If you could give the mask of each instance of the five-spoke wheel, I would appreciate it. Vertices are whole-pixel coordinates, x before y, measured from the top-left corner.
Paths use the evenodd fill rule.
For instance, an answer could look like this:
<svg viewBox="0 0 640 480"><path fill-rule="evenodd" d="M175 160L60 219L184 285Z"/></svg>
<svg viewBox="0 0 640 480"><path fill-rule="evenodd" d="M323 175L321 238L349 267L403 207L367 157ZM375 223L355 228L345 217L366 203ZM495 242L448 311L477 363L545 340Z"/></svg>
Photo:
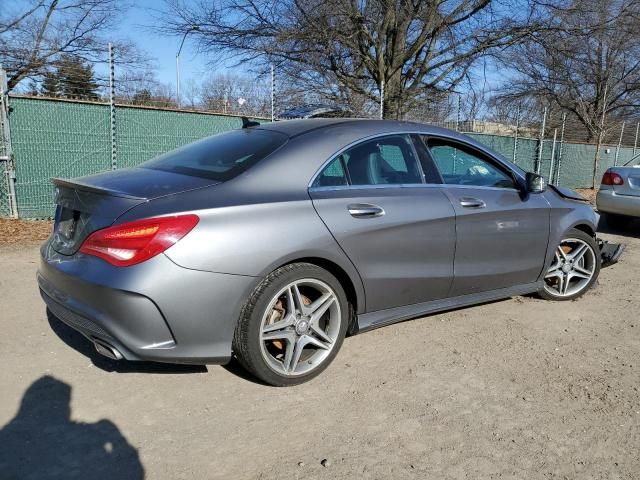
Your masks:
<svg viewBox="0 0 640 480"><path fill-rule="evenodd" d="M340 347L347 329L349 309L345 294L338 280L326 270L312 264L298 263L281 267L267 276L254 292L242 311L234 339L234 353L243 366L263 381L273 385L281 386L301 383L317 375L328 366Z"/></svg>
<svg viewBox="0 0 640 480"><path fill-rule="evenodd" d="M592 237L579 230L572 230L560 243L556 249L553 260L544 278L544 289L541 293L543 297L556 300L567 300L576 298L586 292L596 279L600 269L600 258L598 248Z"/></svg>
<svg viewBox="0 0 640 480"><path fill-rule="evenodd" d="M305 374L321 363L330 353L340 333L341 319L341 309L335 293L330 286L319 280L308 278L295 281L286 286L275 295L263 316L260 335L262 355L267 364L278 373L289 376Z"/></svg>

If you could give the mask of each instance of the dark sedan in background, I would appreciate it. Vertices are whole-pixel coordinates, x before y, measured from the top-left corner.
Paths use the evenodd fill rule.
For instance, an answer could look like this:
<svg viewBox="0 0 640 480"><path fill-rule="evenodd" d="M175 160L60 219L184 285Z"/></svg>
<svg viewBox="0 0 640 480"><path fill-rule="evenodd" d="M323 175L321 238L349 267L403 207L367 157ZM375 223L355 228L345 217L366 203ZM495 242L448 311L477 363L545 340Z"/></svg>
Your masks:
<svg viewBox="0 0 640 480"><path fill-rule="evenodd" d="M207 138L132 168L71 180L55 179L57 209L54 233L43 246L38 279L42 295L53 314L88 337L101 353L116 359L196 363L226 363L233 356L260 380L275 385L292 385L308 380L327 368L347 335L430 313L536 291L546 299L569 300L584 294L596 280L601 266L601 250L595 236L598 214L574 192L546 186L542 177L526 172L466 136L451 131L409 122L347 119L311 119L255 125Z"/></svg>

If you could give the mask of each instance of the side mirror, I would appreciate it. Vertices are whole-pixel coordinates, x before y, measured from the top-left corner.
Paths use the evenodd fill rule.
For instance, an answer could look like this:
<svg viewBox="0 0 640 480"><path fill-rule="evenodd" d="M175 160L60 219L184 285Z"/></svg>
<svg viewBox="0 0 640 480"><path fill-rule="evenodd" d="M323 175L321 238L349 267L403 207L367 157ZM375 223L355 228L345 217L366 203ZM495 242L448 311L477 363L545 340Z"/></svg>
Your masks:
<svg viewBox="0 0 640 480"><path fill-rule="evenodd" d="M543 176L536 174L532 172L526 172L526 186L527 192L532 193L542 193L546 190L547 184L545 179Z"/></svg>

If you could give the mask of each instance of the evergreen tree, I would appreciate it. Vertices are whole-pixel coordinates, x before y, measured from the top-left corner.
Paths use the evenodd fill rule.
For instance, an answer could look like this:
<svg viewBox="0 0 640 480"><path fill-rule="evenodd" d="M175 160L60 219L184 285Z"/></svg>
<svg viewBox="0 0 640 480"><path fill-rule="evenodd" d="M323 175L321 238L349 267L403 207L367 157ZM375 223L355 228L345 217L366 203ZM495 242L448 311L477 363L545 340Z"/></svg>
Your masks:
<svg viewBox="0 0 640 480"><path fill-rule="evenodd" d="M44 77L41 88L42 94L49 97L55 97L59 96L60 92L60 86L58 77L56 71L47 71L44 75Z"/></svg>
<svg viewBox="0 0 640 480"><path fill-rule="evenodd" d="M45 96L59 96L76 99L95 100L99 98L97 91L98 85L95 80L92 66L76 56L65 55L57 61L55 70L45 73L42 85L42 91Z"/></svg>

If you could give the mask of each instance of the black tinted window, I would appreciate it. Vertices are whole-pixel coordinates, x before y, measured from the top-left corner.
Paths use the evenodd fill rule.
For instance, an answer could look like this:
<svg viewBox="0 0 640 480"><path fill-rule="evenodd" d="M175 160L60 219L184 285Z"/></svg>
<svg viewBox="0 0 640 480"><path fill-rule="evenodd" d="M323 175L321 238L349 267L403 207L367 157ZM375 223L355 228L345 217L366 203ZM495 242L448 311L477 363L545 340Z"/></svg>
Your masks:
<svg viewBox="0 0 640 480"><path fill-rule="evenodd" d="M224 181L231 179L249 168L284 144L287 140L287 136L277 132L255 129L240 129L206 138L164 154L140 165L144 168L154 169Z"/></svg>

